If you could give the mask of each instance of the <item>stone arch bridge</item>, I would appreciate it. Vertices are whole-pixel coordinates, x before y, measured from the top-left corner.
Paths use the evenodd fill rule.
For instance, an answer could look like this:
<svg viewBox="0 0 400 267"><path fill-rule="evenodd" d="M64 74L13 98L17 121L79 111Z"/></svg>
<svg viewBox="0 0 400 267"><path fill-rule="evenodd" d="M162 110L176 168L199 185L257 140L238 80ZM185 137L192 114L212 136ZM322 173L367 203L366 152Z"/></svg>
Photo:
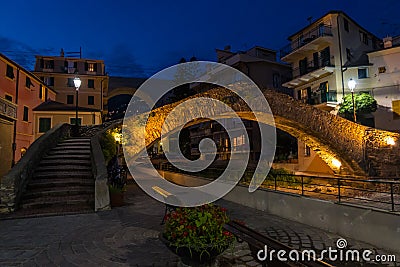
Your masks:
<svg viewBox="0 0 400 267"><path fill-rule="evenodd" d="M304 142L320 156L336 173L341 174L369 176L392 177L398 174L400 162L400 135L396 133L365 127L301 102L283 94L268 90L263 93L270 106L275 122L276 127L288 133ZM254 114L249 109L233 92L224 88L216 88L211 90L165 106L152 110L146 125L145 143L148 147L161 136L161 129L165 119L171 110L188 99L199 97L209 97L226 102L225 99L236 99L229 104L242 119L255 120ZM133 143L124 150L132 156L138 154L141 149ZM209 108L204 108L204 117L215 117L214 110ZM131 136L136 135L135 123L129 124L128 131ZM138 122L145 120L145 113L128 119ZM333 158L339 160L342 165L339 170L333 162ZM261 123L270 123L262 115ZM395 145L391 144L387 140L395 141Z"/></svg>

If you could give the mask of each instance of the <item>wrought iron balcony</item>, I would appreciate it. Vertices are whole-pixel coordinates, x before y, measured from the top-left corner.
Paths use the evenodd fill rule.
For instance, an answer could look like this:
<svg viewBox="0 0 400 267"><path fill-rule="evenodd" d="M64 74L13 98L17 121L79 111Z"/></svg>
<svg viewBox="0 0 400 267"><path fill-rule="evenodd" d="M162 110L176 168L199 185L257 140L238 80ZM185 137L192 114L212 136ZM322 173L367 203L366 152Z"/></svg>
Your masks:
<svg viewBox="0 0 400 267"><path fill-rule="evenodd" d="M326 36L332 36L332 27L328 25L320 25L303 34L281 49L280 50L280 55L281 59L287 55L297 50L307 44L318 38Z"/></svg>
<svg viewBox="0 0 400 267"><path fill-rule="evenodd" d="M320 57L317 59L312 61L308 61L303 65L292 70L292 75L293 79L294 79L309 73L324 67L334 67L333 63L332 65L331 63L331 59L328 57Z"/></svg>
<svg viewBox="0 0 400 267"><path fill-rule="evenodd" d="M15 120L16 118L17 111L17 107L15 104L0 97L0 115L10 118Z"/></svg>

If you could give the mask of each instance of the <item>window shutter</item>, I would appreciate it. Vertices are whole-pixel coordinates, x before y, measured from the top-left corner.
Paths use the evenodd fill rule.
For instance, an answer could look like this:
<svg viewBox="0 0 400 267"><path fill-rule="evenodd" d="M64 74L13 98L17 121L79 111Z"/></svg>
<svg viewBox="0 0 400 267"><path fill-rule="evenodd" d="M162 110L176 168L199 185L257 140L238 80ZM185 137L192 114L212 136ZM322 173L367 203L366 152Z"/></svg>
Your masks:
<svg viewBox="0 0 400 267"><path fill-rule="evenodd" d="M77 62L75 60L74 64L74 68L77 68Z"/></svg>
<svg viewBox="0 0 400 267"><path fill-rule="evenodd" d="M44 68L44 61L42 57L39 61L40 67L40 68Z"/></svg>
<svg viewBox="0 0 400 267"><path fill-rule="evenodd" d="M94 71L97 72L97 64L99 63L95 63L94 66Z"/></svg>
<svg viewBox="0 0 400 267"><path fill-rule="evenodd" d="M64 67L67 68L68 68L68 61L64 61Z"/></svg>
<svg viewBox="0 0 400 267"><path fill-rule="evenodd" d="M88 64L89 63L85 62L85 71L88 71Z"/></svg>

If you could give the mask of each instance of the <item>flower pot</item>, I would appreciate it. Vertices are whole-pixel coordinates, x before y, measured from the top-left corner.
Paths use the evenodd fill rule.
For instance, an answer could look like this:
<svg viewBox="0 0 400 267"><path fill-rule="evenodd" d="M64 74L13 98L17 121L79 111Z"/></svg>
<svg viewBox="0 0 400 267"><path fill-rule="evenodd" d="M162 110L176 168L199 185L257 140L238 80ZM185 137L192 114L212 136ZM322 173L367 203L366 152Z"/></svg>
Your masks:
<svg viewBox="0 0 400 267"><path fill-rule="evenodd" d="M184 247L178 247L171 245L169 241L165 238L161 232L159 237L162 242L167 246L169 250L179 256L183 264L186 265L195 267L210 266L214 266L216 261L217 256L223 252L228 246L224 248L220 249L215 248L210 245L206 250L202 251L198 251L194 248Z"/></svg>
<svg viewBox="0 0 400 267"><path fill-rule="evenodd" d="M110 201L111 207L119 207L124 205L124 193L122 192L110 192Z"/></svg>

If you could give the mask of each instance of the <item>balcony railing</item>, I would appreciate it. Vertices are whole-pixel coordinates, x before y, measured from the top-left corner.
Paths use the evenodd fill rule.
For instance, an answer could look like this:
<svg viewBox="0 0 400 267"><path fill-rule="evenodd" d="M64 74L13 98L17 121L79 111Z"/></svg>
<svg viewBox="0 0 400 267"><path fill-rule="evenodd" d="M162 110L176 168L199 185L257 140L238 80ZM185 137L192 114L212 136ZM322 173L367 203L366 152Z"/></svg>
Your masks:
<svg viewBox="0 0 400 267"><path fill-rule="evenodd" d="M324 67L334 67L333 63L332 65L331 62L331 61L329 57L319 57L317 60L309 61L303 66L296 68L292 70L292 75L293 79L297 78L311 72L321 68Z"/></svg>
<svg viewBox="0 0 400 267"><path fill-rule="evenodd" d="M0 97L0 115L1 115L14 119L16 119L16 115L17 107L16 105Z"/></svg>
<svg viewBox="0 0 400 267"><path fill-rule="evenodd" d="M304 103L312 105L316 105L325 103L330 102L337 102L337 93L336 91L324 92L318 91L320 92L314 92L310 97L306 98L303 98L299 101L301 101Z"/></svg>
<svg viewBox="0 0 400 267"><path fill-rule="evenodd" d="M282 58L287 55L291 53L317 38L325 36L332 36L332 30L331 26L327 25L320 25L303 34L299 37L291 42L291 43L287 45L280 50L280 57Z"/></svg>

